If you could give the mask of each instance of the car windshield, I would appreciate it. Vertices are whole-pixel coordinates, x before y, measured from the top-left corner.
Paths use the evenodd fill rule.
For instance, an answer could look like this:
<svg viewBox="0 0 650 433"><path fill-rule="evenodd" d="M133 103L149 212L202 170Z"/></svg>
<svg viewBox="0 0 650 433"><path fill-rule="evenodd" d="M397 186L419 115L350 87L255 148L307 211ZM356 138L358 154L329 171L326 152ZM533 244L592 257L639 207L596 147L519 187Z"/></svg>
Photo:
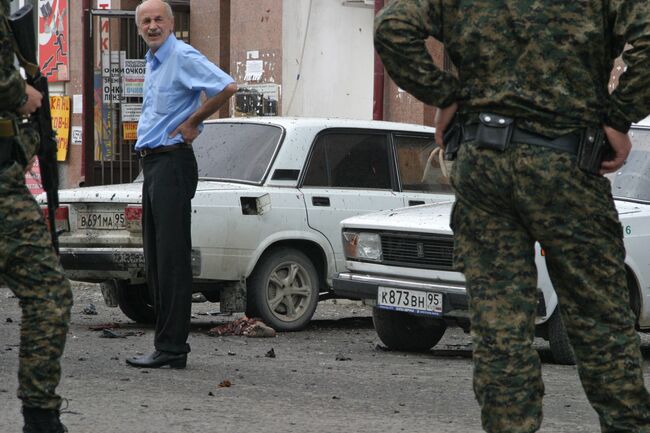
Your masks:
<svg viewBox="0 0 650 433"><path fill-rule="evenodd" d="M198 166L198 173L200 178L207 178L234 181L261 183L271 162L282 136L282 129L277 126L263 124L241 123L208 123L201 134L193 144Z"/></svg>
<svg viewBox="0 0 650 433"><path fill-rule="evenodd" d="M650 201L650 128L639 128L635 127L630 130L630 135L632 142L632 150L625 164L620 170L608 176L612 183L612 193L614 197L621 199L625 199L637 201Z"/></svg>

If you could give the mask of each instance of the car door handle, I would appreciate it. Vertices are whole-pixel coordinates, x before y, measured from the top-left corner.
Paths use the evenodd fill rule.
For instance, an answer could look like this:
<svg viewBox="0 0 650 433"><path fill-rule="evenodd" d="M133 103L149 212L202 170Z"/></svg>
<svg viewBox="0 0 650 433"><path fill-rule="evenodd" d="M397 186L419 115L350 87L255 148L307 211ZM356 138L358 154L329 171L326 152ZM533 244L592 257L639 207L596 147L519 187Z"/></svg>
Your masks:
<svg viewBox="0 0 650 433"><path fill-rule="evenodd" d="M312 203L314 206L318 206L329 207L330 205L330 201L328 197L312 197Z"/></svg>
<svg viewBox="0 0 650 433"><path fill-rule="evenodd" d="M408 204L410 205L408 206L413 206L425 204L426 203L422 200L409 200Z"/></svg>

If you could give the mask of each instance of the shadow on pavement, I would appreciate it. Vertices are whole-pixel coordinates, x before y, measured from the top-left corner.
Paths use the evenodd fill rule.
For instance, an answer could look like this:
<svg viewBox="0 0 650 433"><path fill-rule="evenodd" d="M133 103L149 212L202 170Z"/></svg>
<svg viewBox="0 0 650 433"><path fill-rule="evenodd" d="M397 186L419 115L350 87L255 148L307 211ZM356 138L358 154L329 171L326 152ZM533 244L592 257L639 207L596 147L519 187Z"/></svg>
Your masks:
<svg viewBox="0 0 650 433"><path fill-rule="evenodd" d="M371 317L347 317L339 319L330 319L312 320L304 330L315 331L323 329L374 329L372 319Z"/></svg>

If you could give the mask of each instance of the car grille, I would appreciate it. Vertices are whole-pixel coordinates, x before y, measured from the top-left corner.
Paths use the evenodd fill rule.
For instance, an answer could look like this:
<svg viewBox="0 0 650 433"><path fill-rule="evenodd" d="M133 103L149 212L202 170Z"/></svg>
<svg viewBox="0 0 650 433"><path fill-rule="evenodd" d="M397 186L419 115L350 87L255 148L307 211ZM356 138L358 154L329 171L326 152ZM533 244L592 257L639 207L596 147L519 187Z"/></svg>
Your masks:
<svg viewBox="0 0 650 433"><path fill-rule="evenodd" d="M444 270L452 270L453 260L453 237L450 235L427 235L411 233L384 232L380 234L381 238L382 252L382 264L403 267L411 267Z"/></svg>

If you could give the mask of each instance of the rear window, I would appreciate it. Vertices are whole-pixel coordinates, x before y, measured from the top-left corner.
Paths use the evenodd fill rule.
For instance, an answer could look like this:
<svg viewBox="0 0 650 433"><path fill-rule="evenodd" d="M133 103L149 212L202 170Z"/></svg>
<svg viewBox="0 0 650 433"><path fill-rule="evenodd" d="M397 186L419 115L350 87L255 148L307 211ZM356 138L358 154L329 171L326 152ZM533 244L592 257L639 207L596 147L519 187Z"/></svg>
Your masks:
<svg viewBox="0 0 650 433"><path fill-rule="evenodd" d="M193 144L198 166L199 177L231 181L261 183L279 146L283 131L280 127L271 125L240 123L215 123L206 125L203 131Z"/></svg>

